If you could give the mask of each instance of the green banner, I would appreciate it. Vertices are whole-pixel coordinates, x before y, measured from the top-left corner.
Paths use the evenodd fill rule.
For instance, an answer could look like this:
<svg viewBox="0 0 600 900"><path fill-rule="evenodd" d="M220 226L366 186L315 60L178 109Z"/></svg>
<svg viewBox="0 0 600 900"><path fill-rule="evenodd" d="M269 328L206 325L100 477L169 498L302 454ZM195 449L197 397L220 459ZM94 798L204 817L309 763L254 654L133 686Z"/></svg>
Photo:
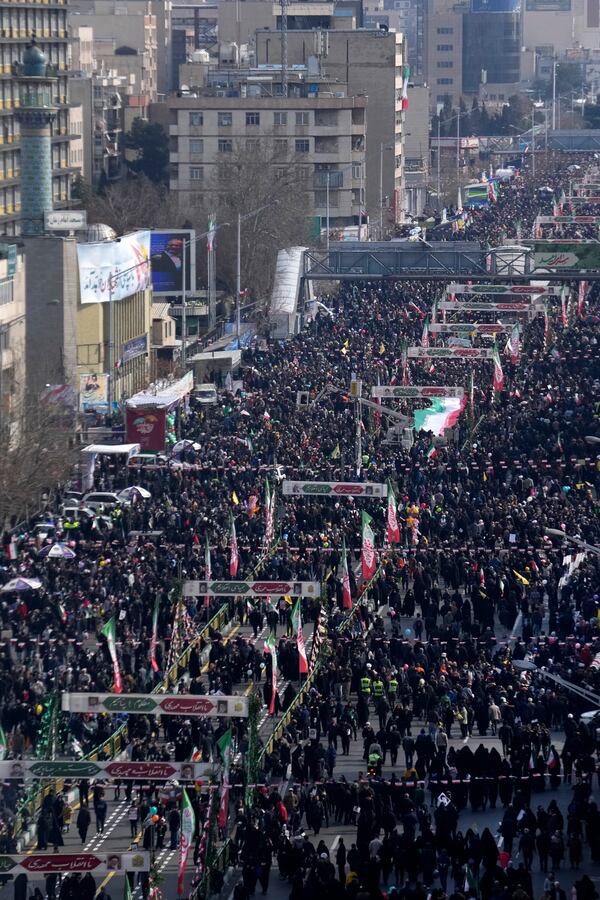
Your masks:
<svg viewBox="0 0 600 900"><path fill-rule="evenodd" d="M532 242L535 269L572 270L600 270L600 243L596 241L544 241L540 240Z"/></svg>

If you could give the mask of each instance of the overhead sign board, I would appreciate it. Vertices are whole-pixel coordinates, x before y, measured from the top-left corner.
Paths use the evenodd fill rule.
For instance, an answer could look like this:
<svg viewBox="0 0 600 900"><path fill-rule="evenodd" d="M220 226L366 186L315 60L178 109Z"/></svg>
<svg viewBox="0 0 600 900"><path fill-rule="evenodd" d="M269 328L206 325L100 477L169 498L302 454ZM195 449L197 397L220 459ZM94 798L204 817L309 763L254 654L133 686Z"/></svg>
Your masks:
<svg viewBox="0 0 600 900"><path fill-rule="evenodd" d="M600 269L600 245L599 241L537 240L530 243L533 249L533 260L535 269L595 271Z"/></svg>
<svg viewBox="0 0 600 900"><path fill-rule="evenodd" d="M239 581L201 581L194 580L184 582L183 593L184 597L195 596L245 596L249 598L265 596L319 597L321 589L320 583L315 581L307 582L278 581L274 582L260 581L243 582Z"/></svg>
<svg viewBox="0 0 600 900"><path fill-rule="evenodd" d="M438 309L445 311L460 312L479 312L504 313L530 313L542 310L543 306L524 301L504 302L468 301L461 302L442 301L438 305Z"/></svg>
<svg viewBox="0 0 600 900"><path fill-rule="evenodd" d="M470 284L462 283L450 283L446 289L446 294L477 294L481 295L530 296L540 297L545 296L560 296L560 287L552 285L546 286L542 285L520 284L507 285L495 284L486 284L474 283Z"/></svg>
<svg viewBox="0 0 600 900"><path fill-rule="evenodd" d="M536 220L536 224L600 224L600 217L596 215L559 215L557 216L539 216Z"/></svg>
<svg viewBox="0 0 600 900"><path fill-rule="evenodd" d="M493 350L490 348L443 347L439 348L414 346L415 347L408 347L407 354L409 358L435 359L443 358L466 359L493 359Z"/></svg>
<svg viewBox="0 0 600 900"><path fill-rule="evenodd" d="M62 693L62 711L82 713L125 713L130 714L229 717L248 717L248 698L239 696L169 694L101 694L75 692Z"/></svg>
<svg viewBox="0 0 600 900"><path fill-rule="evenodd" d="M337 497L347 496L360 497L387 497L387 484L366 482L368 483L361 483L298 481L292 481L287 479L282 482L282 495Z"/></svg>
<svg viewBox="0 0 600 900"><path fill-rule="evenodd" d="M73 231L85 229L87 226L87 212L84 210L56 210L52 211L46 210L44 213L45 231Z"/></svg>
<svg viewBox="0 0 600 900"><path fill-rule="evenodd" d="M426 385L422 386L406 385L378 385L371 388L371 397L408 399L417 398L434 398L457 397L462 398L464 395L464 388L458 387ZM430 332L433 327L430 325Z"/></svg>
<svg viewBox="0 0 600 900"><path fill-rule="evenodd" d="M512 324L487 323L472 323L455 322L451 323L434 323L429 325L429 330L431 333L450 334L485 334L508 333L512 330Z"/></svg>
<svg viewBox="0 0 600 900"><path fill-rule="evenodd" d="M132 851L134 852L80 853L41 853L0 855L0 875L17 875L24 872L31 877L44 877L50 874L71 874L80 873L105 874L109 872L148 872L150 868L150 855L148 851Z"/></svg>
<svg viewBox="0 0 600 900"><path fill-rule="evenodd" d="M89 760L5 760L0 762L0 778L5 779L61 778L70 779L98 778L131 779L149 781L165 781L170 779L187 780L196 780L215 770L214 764L208 763L121 761L94 762Z"/></svg>

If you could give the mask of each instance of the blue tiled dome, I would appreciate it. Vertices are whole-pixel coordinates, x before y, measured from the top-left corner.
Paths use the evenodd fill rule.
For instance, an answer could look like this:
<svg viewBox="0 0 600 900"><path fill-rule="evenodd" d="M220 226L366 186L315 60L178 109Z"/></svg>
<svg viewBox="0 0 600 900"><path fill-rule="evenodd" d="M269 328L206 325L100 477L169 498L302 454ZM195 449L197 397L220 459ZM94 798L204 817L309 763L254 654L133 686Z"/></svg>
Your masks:
<svg viewBox="0 0 600 900"><path fill-rule="evenodd" d="M43 52L34 42L26 48L22 58L22 69L23 75L31 77L42 77L46 76L47 60L46 56Z"/></svg>

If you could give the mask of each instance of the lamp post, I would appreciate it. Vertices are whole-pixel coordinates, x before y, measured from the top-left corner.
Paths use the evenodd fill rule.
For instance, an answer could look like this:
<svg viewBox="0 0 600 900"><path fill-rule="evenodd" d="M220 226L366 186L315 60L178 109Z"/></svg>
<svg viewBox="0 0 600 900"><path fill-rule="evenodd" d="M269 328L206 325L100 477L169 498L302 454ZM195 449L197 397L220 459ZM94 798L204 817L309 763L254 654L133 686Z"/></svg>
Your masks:
<svg viewBox="0 0 600 900"><path fill-rule="evenodd" d="M279 204L279 199L275 199L270 203L262 206L243 215L238 210L237 219L237 238L236 261L236 334L239 350L239 344L241 329L241 228L242 222L255 216L266 209ZM229 221L217 226L217 228L229 226Z"/></svg>

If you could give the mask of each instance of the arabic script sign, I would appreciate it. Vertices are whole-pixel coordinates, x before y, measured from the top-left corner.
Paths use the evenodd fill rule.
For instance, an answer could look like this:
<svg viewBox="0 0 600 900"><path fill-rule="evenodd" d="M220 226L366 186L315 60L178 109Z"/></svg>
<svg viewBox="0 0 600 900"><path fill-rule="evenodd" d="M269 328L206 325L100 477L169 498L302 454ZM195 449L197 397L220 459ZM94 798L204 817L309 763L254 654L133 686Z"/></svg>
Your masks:
<svg viewBox="0 0 600 900"><path fill-rule="evenodd" d="M241 717L246 718L248 714L248 697L212 695L208 696L181 694L164 695L120 694L99 694L75 692L62 694L62 710L71 712L100 713L109 712L116 713L168 715Z"/></svg>
<svg viewBox="0 0 600 900"><path fill-rule="evenodd" d="M367 482L363 483L292 481L285 479L283 483L283 495L318 495L335 497L344 496L369 497L387 497L387 484Z"/></svg>

